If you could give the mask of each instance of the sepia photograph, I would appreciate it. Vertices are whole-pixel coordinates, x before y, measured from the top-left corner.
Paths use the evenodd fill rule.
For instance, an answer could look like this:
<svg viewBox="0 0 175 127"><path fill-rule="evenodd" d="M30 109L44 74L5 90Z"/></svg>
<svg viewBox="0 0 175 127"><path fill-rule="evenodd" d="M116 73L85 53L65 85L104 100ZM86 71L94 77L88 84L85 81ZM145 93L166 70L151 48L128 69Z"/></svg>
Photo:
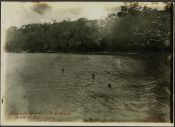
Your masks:
<svg viewBox="0 0 175 127"><path fill-rule="evenodd" d="M86 2L74 1L47 1L39 2L5 1L1 3L1 125L37 125L44 124L65 125L69 124L82 125L132 125L143 125L152 124L172 126L174 122L173 119L174 103L173 99L174 95L173 91L174 87L173 70L174 50L173 45L173 10L174 2L117 2L113 1L107 2L103 1L99 2L92 1Z"/></svg>

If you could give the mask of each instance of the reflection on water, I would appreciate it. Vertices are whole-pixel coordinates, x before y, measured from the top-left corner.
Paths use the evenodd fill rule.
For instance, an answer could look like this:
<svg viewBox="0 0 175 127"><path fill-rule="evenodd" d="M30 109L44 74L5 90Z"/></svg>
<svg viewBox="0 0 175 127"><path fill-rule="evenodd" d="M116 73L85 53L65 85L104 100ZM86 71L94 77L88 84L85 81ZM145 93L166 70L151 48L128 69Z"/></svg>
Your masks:
<svg viewBox="0 0 175 127"><path fill-rule="evenodd" d="M154 110L152 112L155 118L156 116L158 120L163 121L167 120L168 122L168 114L170 114L170 97L171 93L170 90L170 86L171 77L171 57L170 53L165 52L159 53L152 52L147 55L146 54L145 66L146 64L145 68L147 73L147 75L153 76L157 81L156 85L153 90L154 95L155 93L155 97L157 101L157 102L153 107ZM167 115L164 115L165 114Z"/></svg>
<svg viewBox="0 0 175 127"><path fill-rule="evenodd" d="M8 65L6 77L6 84L8 93L6 96L6 103L7 105L6 112L43 112L43 113L50 112L69 112L71 115L51 115L52 118L57 121L74 121L78 120L87 121L116 121L127 122L131 121L138 122L169 122L170 114L170 92L169 88L170 80L170 63L167 59L167 55L157 54L131 55L92 55L70 54L44 54L36 53L24 54L20 53L18 54L12 53L8 55L8 59L7 61ZM110 89L107 84L112 84ZM62 68L64 68L64 72L62 72Z"/></svg>

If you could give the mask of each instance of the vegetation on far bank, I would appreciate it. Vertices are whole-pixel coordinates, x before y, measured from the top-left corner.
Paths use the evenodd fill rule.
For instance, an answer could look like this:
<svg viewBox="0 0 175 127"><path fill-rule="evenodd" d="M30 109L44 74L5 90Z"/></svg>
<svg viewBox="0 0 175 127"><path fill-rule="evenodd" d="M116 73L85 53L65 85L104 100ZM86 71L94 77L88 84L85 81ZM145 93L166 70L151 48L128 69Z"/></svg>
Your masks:
<svg viewBox="0 0 175 127"><path fill-rule="evenodd" d="M165 8L162 10L153 9L146 6L142 6L137 2L131 2L129 3L125 3L121 7L120 12L116 13L110 14L105 19L93 20L89 20L85 18L81 18L74 21L66 20L59 22L52 20L52 22L46 23L35 23L24 25L19 28L15 26L9 28L7 31L6 43L5 48L7 52L112 52L123 51L127 52L144 51L148 51L152 50L157 51L163 50L165 51L170 49L171 25L171 13L172 7L171 3L165 3Z"/></svg>

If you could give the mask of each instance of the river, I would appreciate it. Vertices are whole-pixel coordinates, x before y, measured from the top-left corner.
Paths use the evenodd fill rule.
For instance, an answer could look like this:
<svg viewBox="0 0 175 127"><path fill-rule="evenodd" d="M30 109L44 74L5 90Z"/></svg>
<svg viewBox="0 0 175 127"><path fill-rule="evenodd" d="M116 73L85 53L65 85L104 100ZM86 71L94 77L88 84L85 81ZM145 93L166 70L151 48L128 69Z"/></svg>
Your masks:
<svg viewBox="0 0 175 127"><path fill-rule="evenodd" d="M22 113L36 113L41 112L48 116L48 112L56 114L50 114L53 121L105 121L128 122L170 122L170 92L169 88L170 78L170 64L160 64L166 69L161 71L153 61L150 63L149 56L144 58L140 57L136 54L100 55L76 54L52 53L8 53L7 56L6 81L5 88L6 86L6 95L4 100L6 104L6 115L11 112ZM67 113L66 115L60 114L60 112ZM162 81L162 75L166 78ZM111 88L107 86L111 83Z"/></svg>

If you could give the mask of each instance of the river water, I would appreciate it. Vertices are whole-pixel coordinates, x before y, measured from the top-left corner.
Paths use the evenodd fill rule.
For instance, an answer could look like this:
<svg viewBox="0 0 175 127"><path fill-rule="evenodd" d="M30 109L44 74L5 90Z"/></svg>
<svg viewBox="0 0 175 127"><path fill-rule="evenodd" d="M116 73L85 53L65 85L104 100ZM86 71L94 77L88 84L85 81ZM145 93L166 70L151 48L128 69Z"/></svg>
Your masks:
<svg viewBox="0 0 175 127"><path fill-rule="evenodd" d="M12 113L42 113L46 116L50 116L52 121L98 121L135 122L170 122L170 92L169 88L170 78L170 65L160 61L159 66L147 56L146 58L140 57L136 54L126 54L104 55L71 54L57 53L8 53L7 56L6 81L6 95L4 100L6 104L6 114ZM110 89L107 84L112 84Z"/></svg>

